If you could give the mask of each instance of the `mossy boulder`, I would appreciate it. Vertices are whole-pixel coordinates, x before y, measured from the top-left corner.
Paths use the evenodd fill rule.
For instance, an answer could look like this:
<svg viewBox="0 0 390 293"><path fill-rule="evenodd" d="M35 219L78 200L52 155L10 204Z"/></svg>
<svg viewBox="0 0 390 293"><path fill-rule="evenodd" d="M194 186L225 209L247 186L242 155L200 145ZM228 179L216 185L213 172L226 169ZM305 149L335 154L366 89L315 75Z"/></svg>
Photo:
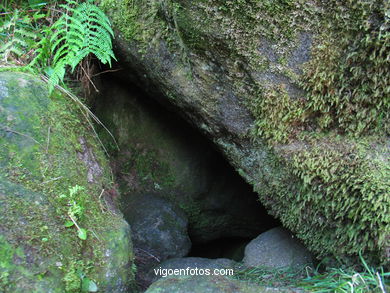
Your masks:
<svg viewBox="0 0 390 293"><path fill-rule="evenodd" d="M321 255L356 256L361 251L365 257L384 263L388 262L390 232L389 162L386 155L389 151L390 112L389 83L389 32L388 1L308 1L292 0L260 1L181 1L169 0L157 1L101 0L101 5L109 14L117 31L116 48L121 62L132 70L128 78L136 81L155 96L176 108L177 112L210 137L244 178L255 187L260 199L273 215L281 219L284 226L292 230L313 251Z"/></svg>
<svg viewBox="0 0 390 293"><path fill-rule="evenodd" d="M133 257L129 226L118 211L111 195L115 193L108 164L104 154L86 119L75 102L55 91L50 95L46 84L37 77L22 73L10 72L1 72L0 77L0 164L2 171L0 178L0 291L5 292L93 292L125 292L133 282L132 267Z"/></svg>

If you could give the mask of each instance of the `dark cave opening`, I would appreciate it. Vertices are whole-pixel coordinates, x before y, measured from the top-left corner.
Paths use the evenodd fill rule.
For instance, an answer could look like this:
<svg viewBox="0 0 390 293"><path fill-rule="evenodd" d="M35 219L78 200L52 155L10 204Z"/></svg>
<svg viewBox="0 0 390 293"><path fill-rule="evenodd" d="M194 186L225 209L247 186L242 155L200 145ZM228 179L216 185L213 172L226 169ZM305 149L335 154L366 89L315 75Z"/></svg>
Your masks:
<svg viewBox="0 0 390 293"><path fill-rule="evenodd" d="M258 196L251 187L234 169L211 141L192 125L181 117L178 109L166 102L169 98L164 98L157 94L153 96L135 84L128 82L121 72L104 75L100 83L100 94L94 98L94 111L117 139L120 149L111 148L111 161L115 177L122 195L122 211L130 226L135 226L128 214L129 199L135 194L151 194L161 198L168 199L175 205L182 209L188 218L188 233L192 246L188 253L182 256L209 258L228 258L239 262L243 258L245 246L251 240L263 232L280 225L280 222L268 214L266 209L258 200ZM173 174L189 173L188 182L183 180L172 185L159 178L170 172L167 166L178 169ZM134 236L134 247L159 258L154 250L137 243L137 236ZM196 203L189 208L181 200L186 197ZM179 160L172 163L160 162L161 158L166 159ZM143 263L142 266L149 267Z"/></svg>
<svg viewBox="0 0 390 293"><path fill-rule="evenodd" d="M190 252L187 257L199 257L213 259L222 258L226 258L231 259L238 262L242 260L244 255L245 246L253 239L242 237L228 237L224 238L220 238L206 243L197 244L193 244Z"/></svg>

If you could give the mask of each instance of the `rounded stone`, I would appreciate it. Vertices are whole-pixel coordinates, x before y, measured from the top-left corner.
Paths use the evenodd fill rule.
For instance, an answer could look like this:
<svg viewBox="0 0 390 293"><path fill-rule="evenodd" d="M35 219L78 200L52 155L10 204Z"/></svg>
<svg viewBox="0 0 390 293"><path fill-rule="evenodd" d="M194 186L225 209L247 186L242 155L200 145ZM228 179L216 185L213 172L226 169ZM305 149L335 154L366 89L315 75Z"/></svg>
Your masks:
<svg viewBox="0 0 390 293"><path fill-rule="evenodd" d="M251 241L245 248L245 255L243 261L245 266L252 267L262 267L270 269L275 269L291 267L298 267L306 265L312 265L312 255L289 231L281 227L277 227L259 235L259 236Z"/></svg>

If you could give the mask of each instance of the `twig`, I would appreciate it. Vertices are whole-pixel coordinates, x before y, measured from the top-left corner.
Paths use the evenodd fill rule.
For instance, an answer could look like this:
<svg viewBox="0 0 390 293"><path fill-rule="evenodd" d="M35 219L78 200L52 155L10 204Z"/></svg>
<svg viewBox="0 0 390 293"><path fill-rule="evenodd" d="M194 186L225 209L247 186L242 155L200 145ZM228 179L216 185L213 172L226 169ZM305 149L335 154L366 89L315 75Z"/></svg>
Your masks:
<svg viewBox="0 0 390 293"><path fill-rule="evenodd" d="M386 293L386 291L383 285L382 279L381 278L378 272L376 272L376 273L378 280L380 288L382 291L382 293Z"/></svg>
<svg viewBox="0 0 390 293"><path fill-rule="evenodd" d="M119 147L115 138L113 135L103 123L99 120L97 116L92 113L76 96L62 87L58 85L54 85L56 89L60 90L60 91L68 96L81 107L81 111L83 115L84 116L91 127L93 132L94 132L95 136L101 145L106 154L109 156L109 153L100 139L92 123L89 119L88 115L92 117L93 120L104 128L111 137L113 140L118 150L119 150ZM43 75L41 75L42 80L46 82L47 83L51 84L51 82L47 76Z"/></svg>
<svg viewBox="0 0 390 293"><path fill-rule="evenodd" d="M94 74L94 75L91 76L94 77L95 77L105 73L112 72L116 72L124 69L121 68L120 69L116 69L108 70Z"/></svg>
<svg viewBox="0 0 390 293"><path fill-rule="evenodd" d="M63 176L61 176L59 177L53 178L49 180L43 182L40 184L46 184L51 182L54 181L58 180L63 178Z"/></svg>
<svg viewBox="0 0 390 293"><path fill-rule="evenodd" d="M97 202L99 202L102 213L105 213L105 209L101 201L101 198L105 190L104 188L103 188L99 196L99 201Z"/></svg>
<svg viewBox="0 0 390 293"><path fill-rule="evenodd" d="M90 78L88 73L86 71L82 65L81 68L85 74L85 75L94 88L96 92L100 92L99 91L95 85Z"/></svg>
<svg viewBox="0 0 390 293"><path fill-rule="evenodd" d="M71 215L68 215L72 221L75 225L78 230L80 231L81 229L78 225L76 221L75 221Z"/></svg>
<svg viewBox="0 0 390 293"><path fill-rule="evenodd" d="M42 145L39 142L30 136L19 132L11 129L8 127L6 127L0 126L0 128L7 132L9 132L23 136L32 140L36 143L40 145Z"/></svg>
<svg viewBox="0 0 390 293"><path fill-rule="evenodd" d="M26 12L30 12L47 11L54 11L59 13L63 13L63 11L51 8L43 8L41 9L34 9L24 11ZM4 15L13 14L16 12L4 12L0 13L0 15Z"/></svg>
<svg viewBox="0 0 390 293"><path fill-rule="evenodd" d="M49 146L50 142L50 134L51 126L48 127L47 140L46 149L46 153L48 153Z"/></svg>
<svg viewBox="0 0 390 293"><path fill-rule="evenodd" d="M100 200L105 190L104 188L103 188L99 196L99 198Z"/></svg>
<svg viewBox="0 0 390 293"><path fill-rule="evenodd" d="M140 248L136 248L136 249L141 251L147 254L159 262L160 262L160 259L155 256L147 251Z"/></svg>
<svg viewBox="0 0 390 293"><path fill-rule="evenodd" d="M96 238L100 241L102 241L100 239L95 232L91 229L89 229Z"/></svg>

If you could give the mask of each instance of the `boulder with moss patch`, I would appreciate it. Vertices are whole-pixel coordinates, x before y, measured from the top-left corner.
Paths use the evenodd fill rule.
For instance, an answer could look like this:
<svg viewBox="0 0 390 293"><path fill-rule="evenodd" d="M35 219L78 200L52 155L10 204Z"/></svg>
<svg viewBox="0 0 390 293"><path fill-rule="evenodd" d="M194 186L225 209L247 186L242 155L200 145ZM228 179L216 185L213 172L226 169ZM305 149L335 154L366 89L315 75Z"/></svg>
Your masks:
<svg viewBox="0 0 390 293"><path fill-rule="evenodd" d="M388 1L306 1L294 0L258 1L182 1L168 0L158 1L100 0L101 4L110 15L118 36L116 43L121 61L127 64L133 73L127 77L136 80L161 101L174 105L178 113L195 125L215 142L241 175L254 186L262 202L313 251L323 256L329 255L357 257L360 250L366 258L384 263L388 262L390 242L390 194L389 149L390 102L389 95L389 33Z"/></svg>
<svg viewBox="0 0 390 293"><path fill-rule="evenodd" d="M2 72L0 76L0 143L1 147L0 164L2 171L0 178L0 292L77 292L81 290L93 292L124 292L133 284L132 265L133 257L129 226L116 208L110 195L114 193L108 164L103 151L86 120L74 102L57 92L49 94L47 85L36 77L24 73Z"/></svg>

